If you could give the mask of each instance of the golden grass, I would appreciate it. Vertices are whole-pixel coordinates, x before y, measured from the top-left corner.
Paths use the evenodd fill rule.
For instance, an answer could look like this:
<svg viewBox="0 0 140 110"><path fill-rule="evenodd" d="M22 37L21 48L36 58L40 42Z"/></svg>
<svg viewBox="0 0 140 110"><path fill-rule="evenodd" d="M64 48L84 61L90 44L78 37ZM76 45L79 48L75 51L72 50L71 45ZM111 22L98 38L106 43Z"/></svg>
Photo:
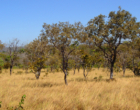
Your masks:
<svg viewBox="0 0 140 110"><path fill-rule="evenodd" d="M106 79L109 78L109 73L107 72L103 69L97 70L99 69L95 69L89 73L87 82L83 80L84 78L82 73L82 69L78 74L77 70L75 75L73 75L73 71L70 71L68 78L68 86L65 86L63 78L64 74L61 72L50 73L45 78L45 72L42 72L39 80L35 80L35 75L32 73L27 74L23 73L20 75L16 74L18 70L19 71L23 71L18 69L14 69L14 73L10 76L8 71L3 70L3 72L0 76L0 101L2 101L2 106L1 110L5 110L8 107L19 105L18 104L21 98L21 96L25 94L26 96L25 102L23 106L25 110L139 110L140 108L140 78L138 77L134 77L133 73L129 70L126 71L126 77L124 78L122 77L122 73L113 73L115 74L114 79L115 77L116 81L107 82ZM99 81L97 81L93 78L98 77L102 75L103 78Z"/></svg>

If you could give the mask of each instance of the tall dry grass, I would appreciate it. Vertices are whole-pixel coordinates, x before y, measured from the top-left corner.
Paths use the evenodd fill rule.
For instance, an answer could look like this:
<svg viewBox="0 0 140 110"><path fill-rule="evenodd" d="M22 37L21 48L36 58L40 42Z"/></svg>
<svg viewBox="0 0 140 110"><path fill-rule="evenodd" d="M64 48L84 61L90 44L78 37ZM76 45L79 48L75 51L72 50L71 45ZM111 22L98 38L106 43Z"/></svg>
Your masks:
<svg viewBox="0 0 140 110"><path fill-rule="evenodd" d="M7 107L14 106L18 105L22 95L25 94L26 96L25 102L23 106L25 110L139 110L140 108L140 78L138 77L134 77L133 73L129 70L126 71L126 77L122 77L122 72L120 73L113 73L115 74L114 79L115 77L116 81L107 82L106 79L109 78L109 72L103 69L97 70L99 69L95 69L90 72L89 73L87 82L83 80L84 78L82 73L82 69L78 74L77 70L75 75L73 75L73 71L70 71L68 78L68 86L65 86L63 78L64 74L61 72L49 73L48 76L44 76L46 72L42 72L39 80L36 80L34 74L32 73L27 74L19 72L17 72L22 74L17 74L16 75L17 71L21 71L23 70L14 69L12 76L9 75L9 71L4 70L2 74L0 74L0 101L2 101L2 106L1 110L5 110ZM99 78L100 76L100 80L97 80L95 77Z"/></svg>

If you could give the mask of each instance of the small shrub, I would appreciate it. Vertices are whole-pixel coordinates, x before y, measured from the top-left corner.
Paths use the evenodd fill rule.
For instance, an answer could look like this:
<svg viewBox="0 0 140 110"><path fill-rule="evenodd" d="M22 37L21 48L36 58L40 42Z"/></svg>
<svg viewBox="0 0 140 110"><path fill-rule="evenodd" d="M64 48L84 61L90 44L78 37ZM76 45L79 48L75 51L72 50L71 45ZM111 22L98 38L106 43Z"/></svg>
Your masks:
<svg viewBox="0 0 140 110"><path fill-rule="evenodd" d="M3 67L4 69L8 69L10 67L10 63L4 63Z"/></svg>
<svg viewBox="0 0 140 110"><path fill-rule="evenodd" d="M95 77L93 78L97 80L97 77Z"/></svg>
<svg viewBox="0 0 140 110"><path fill-rule="evenodd" d="M32 69L30 72L30 73L34 73Z"/></svg>
<svg viewBox="0 0 140 110"><path fill-rule="evenodd" d="M99 77L99 80L103 79L102 78L101 74Z"/></svg>
<svg viewBox="0 0 140 110"><path fill-rule="evenodd" d="M20 71L17 71L16 75L17 74L22 74L24 72Z"/></svg>
<svg viewBox="0 0 140 110"><path fill-rule="evenodd" d="M48 72L46 72L44 76L44 77L48 76Z"/></svg>

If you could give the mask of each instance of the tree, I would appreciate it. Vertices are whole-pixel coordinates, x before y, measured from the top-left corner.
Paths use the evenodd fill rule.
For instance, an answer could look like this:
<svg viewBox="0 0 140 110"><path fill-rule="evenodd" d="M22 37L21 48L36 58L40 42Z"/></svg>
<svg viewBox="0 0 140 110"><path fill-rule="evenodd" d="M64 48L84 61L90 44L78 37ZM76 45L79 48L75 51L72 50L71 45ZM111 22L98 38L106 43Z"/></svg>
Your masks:
<svg viewBox="0 0 140 110"><path fill-rule="evenodd" d="M9 42L7 50L7 52L10 58L10 63L9 61L10 65L10 75L12 75L12 71L13 67L15 61L18 60L18 48L19 40L17 39L12 40L14 41Z"/></svg>
<svg viewBox="0 0 140 110"><path fill-rule="evenodd" d="M42 35L37 38L38 39L33 40L33 42L31 42L27 45L25 46L25 50L27 57L29 60L29 64L31 69L34 71L36 79L39 79L41 71L41 69L45 67L45 63L48 57L48 52L46 51L50 48L48 48L48 44L47 39L46 41L43 37L43 33Z"/></svg>
<svg viewBox="0 0 140 110"><path fill-rule="evenodd" d="M104 54L104 55L107 59L110 65L109 64L110 70L110 79L114 78L113 77L113 70L114 64L116 60L119 45L122 43L122 40L130 40L133 38L137 37L137 34L139 30L140 24L139 22L136 22L136 18L131 15L128 11L122 10L121 10L120 6L119 9L117 12L117 13L112 11L110 12L108 17L108 21L105 21L105 17L104 15L100 15L92 19L88 22L88 26L86 27L85 31L87 34L88 39L91 39L94 45L95 44Z"/></svg>
<svg viewBox="0 0 140 110"><path fill-rule="evenodd" d="M50 25L49 25L45 23L43 26L44 30L45 35L46 33L46 38L48 39L50 44L54 46L58 51L60 56L61 62L61 67L60 67L62 70L64 74L64 80L66 85L68 84L67 81L68 67L68 63L71 53L76 49L74 48L78 45L77 38L79 35L79 33L83 26L82 25L79 21L79 23L75 23L74 25L70 24L67 22L60 22L57 24L58 23Z"/></svg>
<svg viewBox="0 0 140 110"><path fill-rule="evenodd" d="M87 46L89 45L80 45L78 53L80 57L80 62L82 66L83 70L83 75L86 81L87 79L87 78L89 70L91 70L93 63L93 57L90 52L91 51L89 47Z"/></svg>

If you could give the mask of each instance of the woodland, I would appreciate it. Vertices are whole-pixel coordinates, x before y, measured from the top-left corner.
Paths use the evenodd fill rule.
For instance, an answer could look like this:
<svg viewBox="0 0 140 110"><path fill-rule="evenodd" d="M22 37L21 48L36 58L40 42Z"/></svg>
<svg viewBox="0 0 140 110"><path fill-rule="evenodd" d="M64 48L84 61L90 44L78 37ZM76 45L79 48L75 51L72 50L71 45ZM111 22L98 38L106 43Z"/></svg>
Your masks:
<svg viewBox="0 0 140 110"><path fill-rule="evenodd" d="M23 108L21 105L23 101L25 96L22 99L20 105L12 108L10 108L14 110L26 109L35 110L49 110L53 109L58 110L62 109L67 110L106 110L113 109L120 110L129 109L136 110L140 109L140 104L139 106L140 99L138 99L140 87L137 86L140 82L139 75L140 77L140 22L127 11L123 10L119 6L118 12L112 11L106 16L101 14L88 21L86 27L80 22L75 22L73 25L68 22L62 22L51 24L44 23L40 35L31 42L23 45L17 38L11 41L7 44L0 41L0 88L1 96L0 101L2 101L1 108L4 103L4 109L10 109L8 106L16 106L19 99L19 95L21 98L21 93L25 93L25 89L27 89L26 93L28 104L25 98L25 107ZM19 90L20 88L18 95L14 96L17 98L6 99L6 93L15 95L14 90L16 93L16 85ZM48 91L47 96L42 94ZM90 94L92 94L91 96L95 98L90 99ZM49 99L46 99L42 96L49 97ZM45 103L49 102L46 108ZM50 94L53 94L51 100ZM37 97L36 101L35 101L34 97ZM62 99L62 103L58 102ZM56 93L59 98L56 98ZM37 96L33 93L39 94ZM16 102L12 103L14 99ZM31 99L32 104L29 103ZM58 93L53 92L56 90ZM129 97L131 97L131 102L129 98ZM31 90L32 92L34 95L31 94ZM79 92L81 94L79 97ZM80 97L85 97L83 99ZM118 90L119 96L117 93ZM94 103L91 101L94 100ZM10 100L9 102L6 100Z"/></svg>

